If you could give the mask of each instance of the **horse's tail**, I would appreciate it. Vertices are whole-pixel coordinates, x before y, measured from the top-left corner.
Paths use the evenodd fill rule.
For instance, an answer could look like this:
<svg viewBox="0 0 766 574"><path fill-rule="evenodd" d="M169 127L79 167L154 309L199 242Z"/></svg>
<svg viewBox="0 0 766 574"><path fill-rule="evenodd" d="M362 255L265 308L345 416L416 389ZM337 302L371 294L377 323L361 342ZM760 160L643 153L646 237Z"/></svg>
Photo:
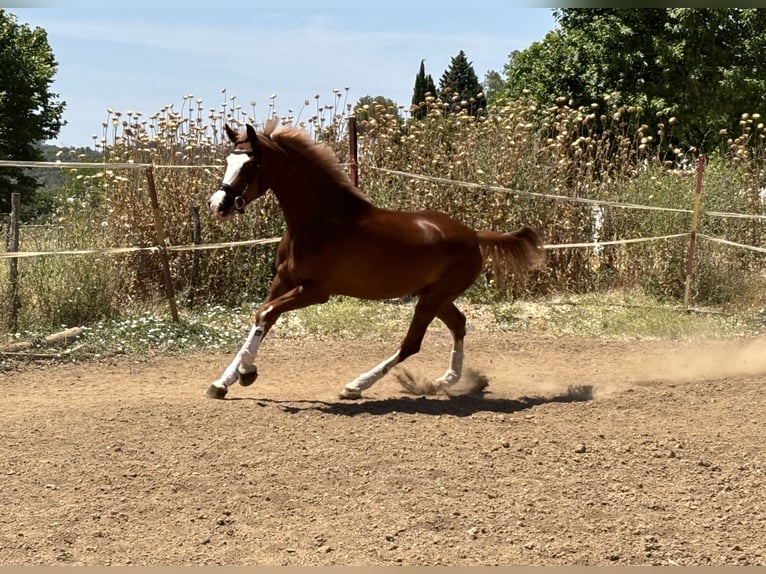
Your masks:
<svg viewBox="0 0 766 574"><path fill-rule="evenodd" d="M546 257L541 237L536 230L528 225L518 230L508 233L489 231L477 231L479 243L484 261L490 263L496 284L502 288L510 275L523 280L530 271L544 267L546 262Z"/></svg>

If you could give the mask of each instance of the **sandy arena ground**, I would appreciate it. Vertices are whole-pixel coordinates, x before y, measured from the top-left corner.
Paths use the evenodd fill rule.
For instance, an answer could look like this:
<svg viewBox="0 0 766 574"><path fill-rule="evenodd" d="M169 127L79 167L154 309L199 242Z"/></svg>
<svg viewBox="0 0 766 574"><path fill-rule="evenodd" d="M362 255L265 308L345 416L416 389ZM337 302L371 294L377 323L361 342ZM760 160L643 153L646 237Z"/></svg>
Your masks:
<svg viewBox="0 0 766 574"><path fill-rule="evenodd" d="M472 331L466 343L466 366L481 370L491 381L482 397L409 396L390 374L354 403L336 398L343 384L392 353L396 343L266 339L258 363L261 378L252 387L233 386L224 402L204 398L204 391L230 361L228 354L146 358L116 357L102 363L66 365L34 363L0 375L3 397L0 419L0 565L612 565L764 565L766 561L766 341L755 339L711 342L619 341ZM422 353L404 363L412 373L435 378L446 370L451 341L443 329L428 333Z"/></svg>

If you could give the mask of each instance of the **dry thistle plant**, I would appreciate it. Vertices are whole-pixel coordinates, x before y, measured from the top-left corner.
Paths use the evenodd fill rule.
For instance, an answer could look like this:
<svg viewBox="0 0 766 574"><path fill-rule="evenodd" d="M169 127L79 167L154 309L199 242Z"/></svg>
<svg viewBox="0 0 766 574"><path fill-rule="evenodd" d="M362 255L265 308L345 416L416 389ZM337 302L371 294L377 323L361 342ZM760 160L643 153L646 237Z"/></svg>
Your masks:
<svg viewBox="0 0 766 574"><path fill-rule="evenodd" d="M692 208L697 150L677 147L673 133L681 124L675 117L657 117L651 126L637 122L636 109L623 105L616 93L603 104L575 107L565 98L546 108L529 101L497 101L477 115L432 95L427 98L424 117L418 121L395 106L378 102L358 110L348 103L348 89L334 91L330 103L324 104L318 95L284 115L277 115L276 95L268 101L266 115L308 130L316 140L332 145L343 162L348 144L347 119L357 114L361 187L377 205L399 209L440 209L476 228L510 230L528 224L539 228L548 244L565 244L678 234L689 230L690 214L647 211L562 201L561 197L684 209ZM188 94L178 107L170 104L153 113L109 110L95 143L105 162L152 163L167 244L191 244L197 209L204 244L279 236L284 228L280 209L270 194L223 229L206 216L207 195L218 184L229 145L222 134L224 124L256 123L256 102L240 105L237 98L223 90L221 104L211 106ZM604 247L550 250L548 268L524 284L498 292L493 275L487 272L468 296L482 301L567 291L580 292L637 288L655 297L678 298L683 295L686 239ZM72 185L87 209L63 210L60 223L77 230L78 238L68 238L71 247L155 246L156 240L144 169L89 169L82 167ZM171 253L172 276L180 299L193 288L198 301L236 305L263 298L273 271L274 246ZM759 114L743 113L738 133L720 132L721 150L710 158L705 171L704 210L761 215L766 211L764 148L766 130ZM707 243L697 254L694 299L701 303L730 303L748 292L751 301L764 300L764 255ZM157 255L141 253L122 256L109 274L99 273L101 289L124 294L123 300L104 304L104 313L120 312L120 305L134 307L161 297L163 289ZM764 247L763 221L704 217L700 220L706 232L743 244ZM382 169L471 183L471 187L394 175ZM521 195L513 190L558 196L550 199Z"/></svg>

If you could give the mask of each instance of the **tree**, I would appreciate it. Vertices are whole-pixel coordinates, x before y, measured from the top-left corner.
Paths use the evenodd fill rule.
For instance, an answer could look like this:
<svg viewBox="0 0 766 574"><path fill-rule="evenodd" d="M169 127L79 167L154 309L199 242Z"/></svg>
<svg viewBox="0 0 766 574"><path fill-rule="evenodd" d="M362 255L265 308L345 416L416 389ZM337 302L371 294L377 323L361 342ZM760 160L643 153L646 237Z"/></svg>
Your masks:
<svg viewBox="0 0 766 574"><path fill-rule="evenodd" d="M62 117L65 103L58 100L59 95L51 92L50 87L58 66L48 42L46 32L40 28L31 29L26 25L19 25L15 16L0 8L0 159L22 161L41 160L43 156L38 146L45 140L55 138L64 124ZM36 180L17 168L0 168L0 211L9 211L11 191L21 193L27 208L31 205L35 191L39 185Z"/></svg>
<svg viewBox="0 0 766 574"><path fill-rule="evenodd" d="M485 79L483 84L485 97L488 103L492 103L504 89L504 81L500 73L494 70L488 70L485 75Z"/></svg>
<svg viewBox="0 0 766 574"><path fill-rule="evenodd" d="M464 107L472 116L483 112L486 106L486 100L480 83L472 65L468 60L462 49L458 55L452 58L450 65L445 71L440 79L439 96L446 102L450 103L450 109L454 112Z"/></svg>
<svg viewBox="0 0 766 574"><path fill-rule="evenodd" d="M411 106L412 116L416 119L422 119L428 114L428 108L426 104L426 99L428 95L435 97L437 96L435 84L430 74L426 75L425 71L424 60L421 60L419 72L416 76L412 100L412 108Z"/></svg>
<svg viewBox="0 0 766 574"><path fill-rule="evenodd" d="M766 103L766 11L755 9L722 8L610 9L556 9L554 13L559 26L540 42L511 57L506 67L506 94L512 97L530 96L547 105L560 97L571 98L576 106L602 102L608 93L619 92L622 103L641 108L643 122L651 125L657 116L676 116L680 126L673 131L679 142L705 149L715 145L714 137L722 129L736 129L742 113L762 112Z"/></svg>
<svg viewBox="0 0 766 574"><path fill-rule="evenodd" d="M366 133L369 129L370 123L373 122L377 124L389 124L393 118L395 125L403 125L403 120L397 105L392 99L381 96L374 97L367 95L360 98L354 107L354 113L357 119L357 129L360 134Z"/></svg>

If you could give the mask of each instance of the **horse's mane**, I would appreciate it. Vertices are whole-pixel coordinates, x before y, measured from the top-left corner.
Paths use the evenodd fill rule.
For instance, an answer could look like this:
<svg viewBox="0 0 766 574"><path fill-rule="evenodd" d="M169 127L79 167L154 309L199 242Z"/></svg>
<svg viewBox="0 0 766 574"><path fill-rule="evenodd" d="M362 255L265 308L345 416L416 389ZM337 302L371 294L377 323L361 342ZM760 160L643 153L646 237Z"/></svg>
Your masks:
<svg viewBox="0 0 766 574"><path fill-rule="evenodd" d="M360 192L352 183L348 176L341 168L339 161L331 147L324 143L315 143L306 131L300 128L292 126L279 125L279 118L271 118L264 126L262 133L278 145L298 153L327 174L339 186L368 201L365 195Z"/></svg>

